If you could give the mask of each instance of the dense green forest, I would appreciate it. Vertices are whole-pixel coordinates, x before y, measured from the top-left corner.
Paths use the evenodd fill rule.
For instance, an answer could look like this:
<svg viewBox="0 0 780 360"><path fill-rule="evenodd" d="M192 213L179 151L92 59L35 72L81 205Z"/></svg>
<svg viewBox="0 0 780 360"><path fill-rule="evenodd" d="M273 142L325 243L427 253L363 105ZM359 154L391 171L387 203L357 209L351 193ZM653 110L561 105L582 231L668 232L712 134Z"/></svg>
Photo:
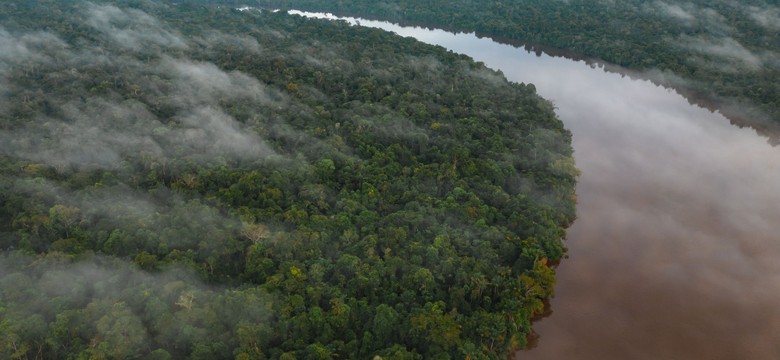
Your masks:
<svg viewBox="0 0 780 360"><path fill-rule="evenodd" d="M259 6L319 11L471 32L505 42L528 45L551 53L577 57L583 56L628 68L631 75L649 79L676 88L700 104L721 111L739 125L749 125L770 136L780 139L780 9L776 1L754 0L741 1L721 0L658 0L654 1L564 0L541 1L533 0L478 1L470 0L337 0L250 0L242 2ZM209 0L218 3L230 2L223 0Z"/></svg>
<svg viewBox="0 0 780 360"><path fill-rule="evenodd" d="M504 359L511 350L525 346L533 318L552 295L555 275L551 266L563 256L565 228L574 220L575 169L568 131L531 85L514 84L469 58L381 31L275 13L140 0L92 1L29 0L0 2L0 292L0 359L362 359L379 357L405 359Z"/></svg>

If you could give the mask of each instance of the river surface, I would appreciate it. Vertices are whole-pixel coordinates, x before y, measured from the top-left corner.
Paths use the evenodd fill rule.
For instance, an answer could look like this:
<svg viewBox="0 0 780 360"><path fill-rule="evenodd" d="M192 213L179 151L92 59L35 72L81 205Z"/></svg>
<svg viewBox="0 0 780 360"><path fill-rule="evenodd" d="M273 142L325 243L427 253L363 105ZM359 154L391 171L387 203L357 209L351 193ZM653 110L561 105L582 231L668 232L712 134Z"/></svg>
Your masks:
<svg viewBox="0 0 780 360"><path fill-rule="evenodd" d="M516 359L780 359L780 148L774 148L752 130L734 127L722 115L694 106L677 93L643 80L635 80L577 61L536 54L469 34L453 34L438 30L404 27L376 21L358 20L361 26L377 27L466 54L492 68L501 70L510 81L533 83L540 95L555 102L558 115L572 132L576 161L582 173L578 183L578 218L568 232L569 257L557 269L558 281L551 315L533 326L540 337L536 348L518 353Z"/></svg>

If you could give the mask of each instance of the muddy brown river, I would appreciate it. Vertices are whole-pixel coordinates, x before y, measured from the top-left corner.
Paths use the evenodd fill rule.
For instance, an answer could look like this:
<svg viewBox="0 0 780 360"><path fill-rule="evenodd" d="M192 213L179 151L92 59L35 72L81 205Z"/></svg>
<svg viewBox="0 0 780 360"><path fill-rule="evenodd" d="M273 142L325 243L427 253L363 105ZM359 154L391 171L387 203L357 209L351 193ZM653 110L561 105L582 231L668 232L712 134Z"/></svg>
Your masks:
<svg viewBox="0 0 780 360"><path fill-rule="evenodd" d="M636 80L577 61L540 55L466 34L397 26L387 23L359 20L362 26L378 27L468 55L492 68L501 70L509 80L534 84L539 94L555 103L558 115L572 132L577 165L583 171L578 183L578 218L568 233L569 257L557 268L558 282L550 316L534 324L539 337L537 347L516 354L516 359L780 359L780 151L751 129L734 127L721 115L693 105L676 92L643 80Z"/></svg>

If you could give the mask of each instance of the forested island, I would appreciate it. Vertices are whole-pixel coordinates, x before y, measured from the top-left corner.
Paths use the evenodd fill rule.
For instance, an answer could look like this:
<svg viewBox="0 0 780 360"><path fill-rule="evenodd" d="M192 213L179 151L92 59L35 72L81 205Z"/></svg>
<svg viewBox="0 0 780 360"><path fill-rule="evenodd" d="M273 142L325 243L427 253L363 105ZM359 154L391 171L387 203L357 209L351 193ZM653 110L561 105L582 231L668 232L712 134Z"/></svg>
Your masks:
<svg viewBox="0 0 780 360"><path fill-rule="evenodd" d="M378 357L398 359L501 359L526 344L532 320L552 295L556 275L551 267L565 254L562 238L575 216L574 184L577 173L572 156L571 136L554 113L552 104L536 95L533 85L509 83L504 77L469 58L381 31L276 13L161 1L76 1L34 0L0 3L0 265L0 359L361 359Z"/></svg>
<svg viewBox="0 0 780 360"><path fill-rule="evenodd" d="M628 69L628 73L681 91L694 101L713 110L718 109L739 125L749 125L776 141L780 140L780 9L775 2L760 0L739 1L669 0L644 1L570 0L539 1L530 0L492 1L454 0L388 0L376 1L354 0L252 0L241 2L271 8L333 12L337 14L441 28L456 31L475 32L479 35L518 45L526 45L541 51L614 64ZM225 0L207 0L212 3L225 3Z"/></svg>

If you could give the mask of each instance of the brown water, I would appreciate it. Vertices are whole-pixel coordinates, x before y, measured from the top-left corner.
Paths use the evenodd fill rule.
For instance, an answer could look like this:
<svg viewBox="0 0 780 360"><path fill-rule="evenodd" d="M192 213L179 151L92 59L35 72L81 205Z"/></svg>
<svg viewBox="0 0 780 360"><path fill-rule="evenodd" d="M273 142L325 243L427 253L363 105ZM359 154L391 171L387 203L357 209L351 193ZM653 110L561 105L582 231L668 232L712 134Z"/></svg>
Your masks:
<svg viewBox="0 0 780 360"><path fill-rule="evenodd" d="M578 219L568 232L569 257L558 268L557 296L552 302L552 315L534 325L540 337L537 348L516 354L519 359L780 359L780 148L774 148L752 130L733 127L723 116L689 104L686 99L672 91L571 60L541 56L470 35L395 26L391 24L360 20L361 25L379 27L472 56L490 67L501 70L510 80L535 84L540 95L555 102L559 116L572 132L577 163L582 172L578 185Z"/></svg>
<svg viewBox="0 0 780 360"><path fill-rule="evenodd" d="M607 358L650 359L780 359L780 153L780 149L771 147L751 130L735 128L723 117L689 105L681 96L651 84L593 70L587 74L558 68L550 78L533 77L541 95L557 100L561 117L573 133L577 160L583 174L578 183L578 219L567 235L571 258L561 264L553 315L534 326L541 338L537 349L519 354L519 359Z"/></svg>
<svg viewBox="0 0 780 360"><path fill-rule="evenodd" d="M577 84L577 80L565 81L551 89L540 79L534 80L543 95L559 100L559 114L573 132L578 165L584 171L579 183L578 220L569 231L570 258L558 269L559 281L552 316L535 326L541 337L538 348L517 357L522 359L603 358L656 359L779 359L780 353L780 222L780 149L773 148L752 131L733 127L722 117L688 105L683 98L646 82L638 82L603 73L590 85Z"/></svg>

